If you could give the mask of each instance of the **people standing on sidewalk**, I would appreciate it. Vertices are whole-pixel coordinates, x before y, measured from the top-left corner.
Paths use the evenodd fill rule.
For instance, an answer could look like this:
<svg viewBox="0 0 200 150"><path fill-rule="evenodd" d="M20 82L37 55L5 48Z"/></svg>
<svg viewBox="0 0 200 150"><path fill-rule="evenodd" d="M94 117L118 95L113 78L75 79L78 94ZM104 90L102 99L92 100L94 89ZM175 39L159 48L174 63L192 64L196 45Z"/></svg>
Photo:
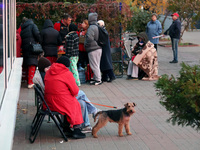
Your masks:
<svg viewBox="0 0 200 150"><path fill-rule="evenodd" d="M51 63L52 64L56 62L57 58L58 54L57 56L57 46L61 45L62 44L62 40L60 35L58 31L53 28L53 24L51 20L50 19L46 19L44 23L43 28L41 32L41 44L43 48L44 52L44 57L46 57Z"/></svg>
<svg viewBox="0 0 200 150"><path fill-rule="evenodd" d="M65 45L65 37L69 32L69 26L71 23L72 17L68 14L64 14L62 18L64 18L62 20L55 23L54 25L54 29L55 29L60 33L63 45Z"/></svg>
<svg viewBox="0 0 200 150"><path fill-rule="evenodd" d="M78 64L83 68L84 68L88 65L86 64L89 64L88 55L84 47L85 35L86 37L87 30L89 26L88 20L84 20L81 25L82 27L82 31L78 32L79 38L79 59Z"/></svg>
<svg viewBox="0 0 200 150"><path fill-rule="evenodd" d="M72 23L73 24L70 24L69 28L69 32L66 36L66 45L65 43L66 50L66 54L65 54L70 60L70 66L69 68L71 72L72 72L74 77L76 81L77 86L81 86L80 79L79 80L79 75L77 67L77 65L79 57L79 47L78 49L79 42L79 38L77 32L78 29L76 25Z"/></svg>
<svg viewBox="0 0 200 150"><path fill-rule="evenodd" d="M102 73L102 82L111 82L116 79L116 78L113 71L112 60L111 54L110 41L108 36L108 40L106 44L102 46L102 54L100 64L100 69ZM100 20L96 23L100 26L105 29L105 24L103 20Z"/></svg>
<svg viewBox="0 0 200 150"><path fill-rule="evenodd" d="M84 44L85 48L88 53L89 60L89 64L94 74L93 78L94 80L95 81L91 81L90 84L97 85L103 84L102 83L101 79L100 62L102 53L102 49L98 44L97 42L99 37L99 33L97 25L97 20L98 14L96 13L90 13L88 16L88 21L90 26L89 27L86 34L86 38Z"/></svg>
<svg viewBox="0 0 200 150"><path fill-rule="evenodd" d="M22 46L23 64L23 70L28 78L28 88L32 88L34 86L33 82L33 78L35 73L36 67L38 64L38 55L36 55L32 53L30 48L31 44L40 43L41 43L40 33L38 28L31 19L28 19L22 24L21 29L22 29L20 34L22 39Z"/></svg>
<svg viewBox="0 0 200 150"><path fill-rule="evenodd" d="M173 54L173 60L169 62L172 63L178 63L178 44L180 39L181 27L181 23L179 19L177 18L179 18L179 14L177 13L175 13L171 15L173 20L172 24L171 25L164 33L164 35L169 35L171 39Z"/></svg>
<svg viewBox="0 0 200 150"><path fill-rule="evenodd" d="M159 42L159 38L154 38L153 40L153 37L160 35L162 32L162 28L161 24L159 20L157 20L157 14L155 13L153 13L151 19L152 20L147 23L146 32L147 35L149 40L153 43L156 50L157 50L157 46Z"/></svg>

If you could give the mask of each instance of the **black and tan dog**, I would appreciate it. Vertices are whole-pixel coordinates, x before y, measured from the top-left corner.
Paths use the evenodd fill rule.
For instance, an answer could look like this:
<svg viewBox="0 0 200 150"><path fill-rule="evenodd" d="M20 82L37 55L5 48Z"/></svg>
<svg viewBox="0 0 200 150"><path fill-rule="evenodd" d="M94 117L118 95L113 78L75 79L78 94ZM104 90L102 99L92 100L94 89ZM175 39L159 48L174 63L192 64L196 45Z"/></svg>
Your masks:
<svg viewBox="0 0 200 150"><path fill-rule="evenodd" d="M123 136L122 130L123 132L123 126L125 126L126 133L129 135L131 135L129 123L130 117L132 114L136 112L134 108L137 105L134 103L128 103L124 105L125 107L121 109L116 110L112 110L102 111L98 112L95 116L94 121L95 122L98 115L99 115L99 118L97 124L93 127L92 132L93 137L96 138L97 138L97 132L109 122L114 122L118 123L119 127L118 128L118 133L120 137Z"/></svg>

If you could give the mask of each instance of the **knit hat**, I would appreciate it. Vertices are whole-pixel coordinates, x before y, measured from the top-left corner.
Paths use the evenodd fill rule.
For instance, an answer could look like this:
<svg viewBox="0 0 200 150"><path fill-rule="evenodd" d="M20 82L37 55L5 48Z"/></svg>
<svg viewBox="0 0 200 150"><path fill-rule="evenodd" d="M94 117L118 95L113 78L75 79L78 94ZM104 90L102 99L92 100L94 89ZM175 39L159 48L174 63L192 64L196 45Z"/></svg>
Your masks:
<svg viewBox="0 0 200 150"><path fill-rule="evenodd" d="M70 61L68 57L66 56L60 56L62 57L58 58L59 59L55 62L60 63L66 66L67 67L71 66L70 65Z"/></svg>
<svg viewBox="0 0 200 150"><path fill-rule="evenodd" d="M69 32L73 31L77 31L78 29L78 28L75 24L71 23L69 26Z"/></svg>
<svg viewBox="0 0 200 150"><path fill-rule="evenodd" d="M45 72L44 69L50 66L51 66L51 62L46 58L45 57L41 57L38 62L38 70L41 72Z"/></svg>

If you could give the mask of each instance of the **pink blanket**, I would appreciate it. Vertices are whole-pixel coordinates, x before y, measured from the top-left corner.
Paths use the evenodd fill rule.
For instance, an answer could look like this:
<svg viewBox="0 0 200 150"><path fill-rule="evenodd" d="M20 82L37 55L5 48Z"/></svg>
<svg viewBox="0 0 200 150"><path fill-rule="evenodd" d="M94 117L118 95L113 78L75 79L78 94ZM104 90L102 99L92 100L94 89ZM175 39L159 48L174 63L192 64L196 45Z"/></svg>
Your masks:
<svg viewBox="0 0 200 150"><path fill-rule="evenodd" d="M149 41L144 47L141 54L137 54L133 61L133 63L134 63L145 72L148 76L148 78L146 78L146 80L157 80L159 78L158 75L158 69L157 52L155 48L154 49L154 44ZM145 78L143 79L145 80Z"/></svg>

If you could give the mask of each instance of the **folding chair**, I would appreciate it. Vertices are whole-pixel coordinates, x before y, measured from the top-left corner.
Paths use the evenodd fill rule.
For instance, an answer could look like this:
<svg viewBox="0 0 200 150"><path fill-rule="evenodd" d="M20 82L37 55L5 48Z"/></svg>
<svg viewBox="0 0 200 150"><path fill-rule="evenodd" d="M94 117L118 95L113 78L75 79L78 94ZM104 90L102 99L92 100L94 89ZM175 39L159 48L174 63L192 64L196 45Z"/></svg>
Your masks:
<svg viewBox="0 0 200 150"><path fill-rule="evenodd" d="M65 141L69 141L68 140L66 136L61 128L62 124L62 122L59 116L61 114L57 112L52 112L46 102L44 98L44 96L39 85L37 83L34 87L37 99L37 111L35 116L32 122L31 127L31 132L29 137L29 141L33 144L36 138L43 121L46 115L49 115L50 117L54 122L59 130ZM47 109L45 110L43 110L43 104L45 105ZM57 117L57 121L56 119Z"/></svg>
<svg viewBox="0 0 200 150"><path fill-rule="evenodd" d="M123 59L122 54L122 50L119 46L119 48L111 48L112 59L113 69L114 72L117 77L123 77Z"/></svg>

